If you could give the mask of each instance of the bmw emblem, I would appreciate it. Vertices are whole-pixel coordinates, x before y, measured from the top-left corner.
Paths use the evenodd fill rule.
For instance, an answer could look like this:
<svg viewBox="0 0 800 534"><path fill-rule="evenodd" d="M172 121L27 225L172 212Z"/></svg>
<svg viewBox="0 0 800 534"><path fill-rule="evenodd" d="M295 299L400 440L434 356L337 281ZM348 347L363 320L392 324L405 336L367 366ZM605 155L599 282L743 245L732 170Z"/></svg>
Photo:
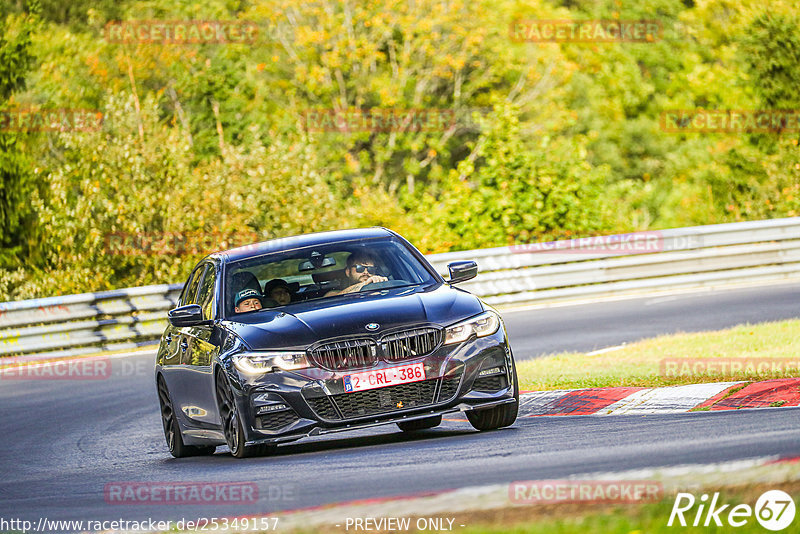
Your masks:
<svg viewBox="0 0 800 534"><path fill-rule="evenodd" d="M377 323L372 322L365 325L365 328L370 331L374 331L380 328L380 325Z"/></svg>

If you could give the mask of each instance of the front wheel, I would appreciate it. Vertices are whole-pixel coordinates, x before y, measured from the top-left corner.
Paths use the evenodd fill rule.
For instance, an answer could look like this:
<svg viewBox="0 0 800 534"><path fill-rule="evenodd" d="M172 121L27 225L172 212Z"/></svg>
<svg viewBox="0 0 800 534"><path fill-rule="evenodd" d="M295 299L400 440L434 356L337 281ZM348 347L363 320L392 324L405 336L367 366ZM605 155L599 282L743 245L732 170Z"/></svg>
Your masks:
<svg viewBox="0 0 800 534"><path fill-rule="evenodd" d="M500 405L492 408L467 411L466 415L471 425L476 429L481 431L492 430L512 425L515 421L518 414L519 400L519 389L515 365L512 363L513 368L514 390L514 402Z"/></svg>
<svg viewBox="0 0 800 534"><path fill-rule="evenodd" d="M185 445L183 441L181 432L168 390L163 378L160 375L157 380L157 388L160 406L162 424L166 441L172 456L178 458L193 456L210 455L216 451L216 446L193 446Z"/></svg>
<svg viewBox="0 0 800 534"><path fill-rule="evenodd" d="M216 384L217 402L222 423L223 431L227 444L232 455L237 458L244 458L264 454L273 448L269 445L249 446L245 445L246 439L245 434L234 398L226 379L221 372L217 374Z"/></svg>

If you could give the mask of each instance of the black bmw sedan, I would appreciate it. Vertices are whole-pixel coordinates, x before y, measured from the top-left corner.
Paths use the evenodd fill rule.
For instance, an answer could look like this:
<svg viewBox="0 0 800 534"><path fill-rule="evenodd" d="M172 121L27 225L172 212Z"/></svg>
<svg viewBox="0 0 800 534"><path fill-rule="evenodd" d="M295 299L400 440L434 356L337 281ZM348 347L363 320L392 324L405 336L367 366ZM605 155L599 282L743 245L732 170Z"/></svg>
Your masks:
<svg viewBox="0 0 800 534"><path fill-rule="evenodd" d="M439 426L445 413L464 412L475 429L488 430L512 425L517 417L519 393L513 356L500 315L477 297L455 286L477 275L476 263L463 261L449 264L449 280L444 280L408 241L384 227L311 234L269 241L209 255L197 264L184 287L177 307L169 312L169 324L163 334L156 359L155 378L166 440L173 457L212 454L217 446L226 444L236 458L265 453L280 444L305 437L393 423L405 432Z"/></svg>

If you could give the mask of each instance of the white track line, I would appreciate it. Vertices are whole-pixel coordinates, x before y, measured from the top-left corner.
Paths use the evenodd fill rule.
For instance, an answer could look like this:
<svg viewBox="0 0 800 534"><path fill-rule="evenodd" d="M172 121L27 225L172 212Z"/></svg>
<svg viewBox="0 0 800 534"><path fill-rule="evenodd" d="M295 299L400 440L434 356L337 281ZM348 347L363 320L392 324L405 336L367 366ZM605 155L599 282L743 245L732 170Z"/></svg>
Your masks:
<svg viewBox="0 0 800 534"><path fill-rule="evenodd" d="M270 517L280 517L282 529L307 529L323 525L341 525L347 518L412 517L416 516L441 517L451 517L455 513L507 508L519 504L512 501L510 493L511 483L501 483L488 485L463 487L422 496L413 495L391 499L379 499L375 501L354 501L307 509L293 510L274 513ZM710 464L690 464L614 472L597 472L568 476L563 480L574 481L611 481L652 480L662 484L665 497L669 498L677 491L698 491L703 488L752 483L778 483L800 479L800 463L773 463L779 457L771 456Z"/></svg>
<svg viewBox="0 0 800 534"><path fill-rule="evenodd" d="M611 352L625 348L627 345L627 343L622 343L624 344L619 345L596 350L591 352L586 353L587 356L592 356L606 353Z"/></svg>
<svg viewBox="0 0 800 534"><path fill-rule="evenodd" d="M721 382L719 383L697 384L680 386L646 389L635 392L623 399L612 404L593 415L635 415L661 413L683 413L723 391L742 382Z"/></svg>

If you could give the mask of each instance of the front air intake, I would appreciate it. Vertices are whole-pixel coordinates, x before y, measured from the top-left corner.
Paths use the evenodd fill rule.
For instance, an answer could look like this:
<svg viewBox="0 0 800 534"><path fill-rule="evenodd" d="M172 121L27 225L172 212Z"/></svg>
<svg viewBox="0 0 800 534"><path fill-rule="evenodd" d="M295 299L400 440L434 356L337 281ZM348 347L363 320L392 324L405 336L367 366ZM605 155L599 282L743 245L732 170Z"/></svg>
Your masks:
<svg viewBox="0 0 800 534"><path fill-rule="evenodd" d="M327 342L312 348L308 351L310 359L319 367L332 371L339 371L360 369L374 366L378 362L377 351L377 345L374 340L365 338L357 338L332 342Z"/></svg>
<svg viewBox="0 0 800 534"><path fill-rule="evenodd" d="M380 343L381 350L384 361L393 362L425 356L437 349L441 342L441 329L430 327L420 327L386 335L381 338Z"/></svg>

